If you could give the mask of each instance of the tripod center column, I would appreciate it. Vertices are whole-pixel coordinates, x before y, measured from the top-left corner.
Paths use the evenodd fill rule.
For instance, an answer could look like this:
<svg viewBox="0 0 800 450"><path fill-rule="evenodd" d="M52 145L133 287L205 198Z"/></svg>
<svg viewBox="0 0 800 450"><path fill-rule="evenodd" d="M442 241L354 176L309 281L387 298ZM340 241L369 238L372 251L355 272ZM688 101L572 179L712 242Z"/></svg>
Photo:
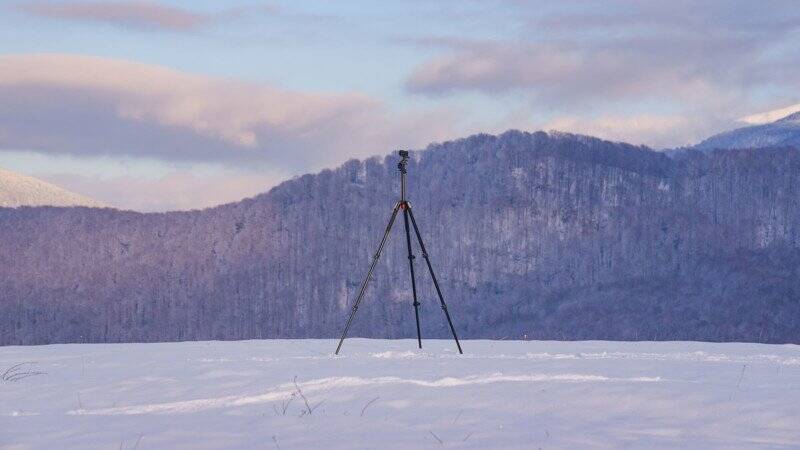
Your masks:
<svg viewBox="0 0 800 450"><path fill-rule="evenodd" d="M405 203L406 185L407 162L409 157L409 151L401 150L398 152L401 157L401 160L398 164L398 169L400 173L401 182L400 201L403 205Z"/></svg>

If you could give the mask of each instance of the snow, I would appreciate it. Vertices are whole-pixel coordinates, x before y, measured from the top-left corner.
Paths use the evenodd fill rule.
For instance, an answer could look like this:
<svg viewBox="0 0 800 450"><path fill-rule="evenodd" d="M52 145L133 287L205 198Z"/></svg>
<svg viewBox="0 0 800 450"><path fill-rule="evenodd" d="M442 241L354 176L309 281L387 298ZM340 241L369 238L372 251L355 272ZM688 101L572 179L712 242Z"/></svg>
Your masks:
<svg viewBox="0 0 800 450"><path fill-rule="evenodd" d="M98 207L103 206L101 203L88 198L68 191L35 178L23 175L0 168L0 207L39 206L85 206Z"/></svg>
<svg viewBox="0 0 800 450"><path fill-rule="evenodd" d="M800 346L679 342L604 342L464 341L465 355L457 355L452 341L424 340L425 351L416 350L415 341L348 339L340 357L332 356L335 340L291 340L133 344L79 344L0 348L0 373L20 362L22 369L46 373L0 383L0 449L156 449L173 448L198 449L240 448L287 449L530 448L798 448L800 444Z"/></svg>
<svg viewBox="0 0 800 450"><path fill-rule="evenodd" d="M770 123L785 119L789 116L796 115L800 110L800 103L786 107L761 113L750 115L739 119L738 121L753 125L757 125Z"/></svg>
<svg viewBox="0 0 800 450"><path fill-rule="evenodd" d="M749 126L728 131L709 137L695 146L698 150L764 148L769 147L800 147L800 110L770 123Z"/></svg>

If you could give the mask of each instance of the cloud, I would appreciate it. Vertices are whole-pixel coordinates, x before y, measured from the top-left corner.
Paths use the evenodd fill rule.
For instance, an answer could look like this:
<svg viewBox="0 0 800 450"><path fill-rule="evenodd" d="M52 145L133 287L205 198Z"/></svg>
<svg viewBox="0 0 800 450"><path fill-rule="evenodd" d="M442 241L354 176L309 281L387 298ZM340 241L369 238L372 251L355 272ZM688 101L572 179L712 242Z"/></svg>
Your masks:
<svg viewBox="0 0 800 450"><path fill-rule="evenodd" d="M79 193L114 207L145 212L199 209L236 201L262 193L286 178L282 173L231 172L212 174L197 174L188 170L178 170L158 178L127 176L108 177L88 176L67 173L40 175L39 177L74 192Z"/></svg>
<svg viewBox="0 0 800 450"><path fill-rule="evenodd" d="M627 99L651 95L668 88L679 87L678 94L695 84L702 83L702 78L695 76L683 65L672 65L654 58L649 58L629 50L612 52L584 47L576 43L484 42L461 43L449 54L435 58L416 68L407 80L407 89L413 93L440 95L466 91L476 91L492 95L510 92L522 92L530 94L537 101L549 104L572 104L589 100L608 99Z"/></svg>
<svg viewBox="0 0 800 450"><path fill-rule="evenodd" d="M577 116L559 116L546 123L542 128L590 135L613 141L619 141L637 144L644 144L654 148L672 147L679 145L688 145L709 134L705 126L691 123L686 117L679 116L643 114L623 116L606 114L588 118Z"/></svg>
<svg viewBox="0 0 800 450"><path fill-rule="evenodd" d="M414 68L406 81L407 92L436 97L472 92L493 95L525 96L540 109L571 110L587 104L599 109L610 104L658 102L677 108L697 109L720 105L716 98L728 99L727 106L736 108L733 114L750 110L756 102L758 90L777 92L800 87L796 68L800 62L800 56L792 45L800 28L800 15L794 3L778 1L765 8L754 2L683 1L664 3L617 0L599 5L585 2L579 14L569 12L571 8L548 8L549 14L536 14L537 8L526 2L509 2L516 10L517 23L507 25L521 27L517 38L459 40L431 39L426 46L439 52ZM426 45L423 39L416 45Z"/></svg>
<svg viewBox="0 0 800 450"><path fill-rule="evenodd" d="M214 78L182 72L163 67L113 59L61 54L0 56L0 149L26 149L48 154L142 156L181 161L218 161L241 165L256 162L268 162L280 167L312 169L339 162L346 157L383 153L397 146L414 146L452 135L448 117L430 112L418 115L411 112L389 112L380 102L359 93L309 93L282 89L266 84Z"/></svg>
<svg viewBox="0 0 800 450"><path fill-rule="evenodd" d="M410 92L431 95L443 95L467 91L475 91L493 95L500 93L519 92L530 94L532 99L551 105L571 105L586 101L613 101L676 97L681 101L696 99L698 91L714 89L725 90L731 88L739 90L768 85L790 70L789 66L761 66L762 56L746 42L729 41L724 39L681 37L668 41L632 38L601 45L572 42L547 43L493 42L475 42L459 45L445 55L436 57L417 67L407 79L406 86Z"/></svg>
<svg viewBox="0 0 800 450"><path fill-rule="evenodd" d="M616 0L601 3L581 0L551 5L517 0L498 0L506 6L503 14L486 11L467 19L473 26L494 24L495 33L476 32L452 37L440 35L405 39L430 55L411 70L405 80L405 92L437 101L471 96L511 104L528 115L524 122L660 147L684 146L726 129L738 126L737 119L756 111L787 103L786 93L800 90L800 52L795 44L800 33L800 11L792 1L777 0L765 9L761 3L742 0L677 0L673 2L648 2Z"/></svg>
<svg viewBox="0 0 800 450"><path fill-rule="evenodd" d="M31 15L55 19L103 23L131 28L176 31L186 31L193 30L211 21L215 16L195 12L180 8L163 5L152 1L78 1L56 2L41 2L27 3L19 5L19 9Z"/></svg>

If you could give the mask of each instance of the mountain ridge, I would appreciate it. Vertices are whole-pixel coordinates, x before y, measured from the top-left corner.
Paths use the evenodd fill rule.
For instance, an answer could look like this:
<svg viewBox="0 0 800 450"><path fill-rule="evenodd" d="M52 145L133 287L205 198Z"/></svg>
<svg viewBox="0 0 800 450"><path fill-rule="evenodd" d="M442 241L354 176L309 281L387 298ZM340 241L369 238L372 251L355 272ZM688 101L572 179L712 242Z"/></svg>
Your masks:
<svg viewBox="0 0 800 450"><path fill-rule="evenodd" d="M777 120L776 122L780 123L793 122L800 122L800 111L797 111L782 118Z"/></svg>
<svg viewBox="0 0 800 450"><path fill-rule="evenodd" d="M78 206L105 207L102 203L38 179L0 168L0 207L13 208L23 206Z"/></svg>
<svg viewBox="0 0 800 450"><path fill-rule="evenodd" d="M510 131L497 136L479 135L432 145L409 160L409 195L458 333L466 338L681 340L800 342L800 181L800 150L735 150L710 154L688 152L673 158L646 148L574 135ZM0 344L148 341L290 337L337 337L398 193L395 155L348 161L339 167L297 177L253 198L200 211L147 214L106 209L40 207L0 210ZM405 252L397 232L389 242L353 328L354 337L410 337L414 330ZM424 273L419 279L423 337L448 337L446 326Z"/></svg>
<svg viewBox="0 0 800 450"><path fill-rule="evenodd" d="M748 126L723 132L705 139L692 148L703 151L710 151L716 149L780 147L800 147L800 110L770 123Z"/></svg>

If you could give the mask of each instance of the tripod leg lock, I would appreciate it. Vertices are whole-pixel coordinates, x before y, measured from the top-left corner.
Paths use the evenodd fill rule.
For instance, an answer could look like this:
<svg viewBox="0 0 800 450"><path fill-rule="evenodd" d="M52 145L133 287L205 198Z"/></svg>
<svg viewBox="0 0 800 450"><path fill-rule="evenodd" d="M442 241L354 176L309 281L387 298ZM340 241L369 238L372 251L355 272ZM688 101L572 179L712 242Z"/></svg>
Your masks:
<svg viewBox="0 0 800 450"><path fill-rule="evenodd" d="M417 307L417 306L421 305L421 303L417 301L416 300L413 304L413 306Z"/></svg>
<svg viewBox="0 0 800 450"><path fill-rule="evenodd" d="M408 256L408 259L413 261L416 258L415 255L412 254Z"/></svg>

